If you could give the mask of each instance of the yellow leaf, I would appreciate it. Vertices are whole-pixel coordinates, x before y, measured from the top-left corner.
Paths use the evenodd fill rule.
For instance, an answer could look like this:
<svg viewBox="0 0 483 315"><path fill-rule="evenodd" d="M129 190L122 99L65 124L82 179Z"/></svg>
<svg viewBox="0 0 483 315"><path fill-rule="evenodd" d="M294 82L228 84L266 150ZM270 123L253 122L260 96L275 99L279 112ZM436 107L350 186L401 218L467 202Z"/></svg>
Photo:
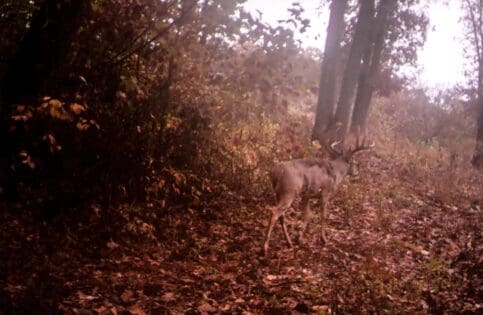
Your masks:
<svg viewBox="0 0 483 315"><path fill-rule="evenodd" d="M52 107L57 108L61 108L63 104L62 103L60 100L56 99L53 99L49 101L49 105Z"/></svg>
<svg viewBox="0 0 483 315"><path fill-rule="evenodd" d="M142 308L142 307L137 304L135 305L134 305L129 308L129 312L134 315L146 315L146 313Z"/></svg>
<svg viewBox="0 0 483 315"><path fill-rule="evenodd" d="M88 124L86 124L79 122L76 124L76 128L81 131L85 131L85 130L89 129L90 125Z"/></svg>
<svg viewBox="0 0 483 315"><path fill-rule="evenodd" d="M70 105L70 109L74 114L78 115L82 113L82 112L86 110L85 106L82 105L77 103L73 103Z"/></svg>

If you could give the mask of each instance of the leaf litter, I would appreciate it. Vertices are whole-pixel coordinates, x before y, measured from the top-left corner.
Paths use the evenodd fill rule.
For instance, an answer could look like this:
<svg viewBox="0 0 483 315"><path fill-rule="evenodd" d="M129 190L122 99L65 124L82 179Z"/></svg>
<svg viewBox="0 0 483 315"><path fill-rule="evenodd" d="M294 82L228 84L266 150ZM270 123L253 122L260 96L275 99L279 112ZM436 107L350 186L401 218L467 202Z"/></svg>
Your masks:
<svg viewBox="0 0 483 315"><path fill-rule="evenodd" d="M481 210L462 212L463 204L447 205L433 202L425 191L416 191L411 183L394 177L392 183L405 191L412 201L400 206L396 197L390 202L384 197L386 209L381 210L381 200L377 200L378 178L383 171L366 167L365 175L350 181L346 189L364 192L353 205L346 223L344 193L337 194L329 205L327 244L322 246L318 241L319 220L315 218L307 243L288 249L279 226L275 229L270 256L261 258L260 249L269 215L263 210L273 198L268 196L266 203L233 194L204 205L203 211L178 211L157 220L157 241L109 237L91 257L72 246L54 246L47 241L41 242L38 230L22 226L18 219L5 214L3 219L10 223L2 232L2 269L8 271L1 281L3 290L0 301L6 302L11 309L37 309L69 314L190 314L237 313L244 314L273 313L286 314L317 313L321 314L360 313L455 313L476 314L482 311L483 246L481 242ZM290 229L297 229L299 211L294 213ZM20 268L15 262L31 261Z"/></svg>

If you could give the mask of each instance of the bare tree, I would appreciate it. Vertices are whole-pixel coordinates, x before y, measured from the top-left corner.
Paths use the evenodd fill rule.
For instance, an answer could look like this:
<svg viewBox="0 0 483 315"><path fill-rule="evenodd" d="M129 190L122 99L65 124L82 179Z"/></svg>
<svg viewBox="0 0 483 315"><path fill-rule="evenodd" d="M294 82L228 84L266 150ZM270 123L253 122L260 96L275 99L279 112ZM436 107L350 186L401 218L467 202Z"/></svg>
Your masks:
<svg viewBox="0 0 483 315"><path fill-rule="evenodd" d="M478 169L483 170L483 46L483 0L466 0L465 5L467 12L467 21L469 25L471 35L470 39L472 43L475 54L476 66L478 75L477 98L478 110L476 142L475 149L472 161L473 166Z"/></svg>
<svg viewBox="0 0 483 315"><path fill-rule="evenodd" d="M341 42L345 29L345 23L344 14L347 8L347 0L333 0L331 4L331 8L324 53L321 69L321 74L319 86L317 106L314 126L312 134L312 140L317 140L321 143L323 143L322 137L326 129L332 122L336 101L336 84L339 71L338 66L340 61L341 49Z"/></svg>
<svg viewBox="0 0 483 315"><path fill-rule="evenodd" d="M340 138L347 132L350 124L356 89L361 70L361 62L365 48L369 40L369 35L371 31L371 25L374 15L375 0L365 0L360 2L360 7L354 36L351 47L342 82L337 108L334 119L334 123L341 123L342 125L341 132L342 134Z"/></svg>
<svg viewBox="0 0 483 315"><path fill-rule="evenodd" d="M478 124L475 151L473 156L472 163L475 167L479 169L483 169L483 99L481 94L479 94L479 102L478 100L479 108L479 116L477 124Z"/></svg>
<svg viewBox="0 0 483 315"><path fill-rule="evenodd" d="M356 18L350 19L347 23L354 22L347 29L355 30L352 36L340 28L332 28L329 22L328 35L319 88L319 95L314 128L312 134L312 139L324 143L328 130L340 125L338 138L342 140L352 124L356 127L364 129L381 64L383 63L392 65L391 69L416 60L418 48L424 44L428 20L423 12L411 8L419 3L419 0L383 0L377 1L378 5L376 14L375 0L358 0L359 9ZM347 35L347 41L351 42L348 59L344 69L340 85L337 65L341 55L340 42L340 36ZM331 9L331 22L344 15L336 10L341 10L342 3L338 1L333 1ZM339 53L337 59L331 59L331 54L334 50L338 46ZM348 2L346 10L352 11L354 2ZM344 24L340 19L337 25L341 28ZM336 86L341 86L338 93Z"/></svg>
<svg viewBox="0 0 483 315"><path fill-rule="evenodd" d="M352 119L352 126L365 130L367 117L374 89L375 78L378 72L381 59L381 55L384 47L384 43L387 32L389 19L390 15L394 12L397 6L397 0L381 0L378 6L374 26L371 32L369 41L364 53L362 70L360 75Z"/></svg>

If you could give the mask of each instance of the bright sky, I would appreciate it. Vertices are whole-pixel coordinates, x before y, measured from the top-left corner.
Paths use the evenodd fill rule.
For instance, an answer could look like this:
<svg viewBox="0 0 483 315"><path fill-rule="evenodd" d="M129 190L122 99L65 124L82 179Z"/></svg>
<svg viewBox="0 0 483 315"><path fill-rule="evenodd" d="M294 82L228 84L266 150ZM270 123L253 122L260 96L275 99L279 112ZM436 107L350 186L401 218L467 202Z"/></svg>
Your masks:
<svg viewBox="0 0 483 315"><path fill-rule="evenodd" d="M461 4L459 1L449 1L448 5L444 5L440 3L431 5L429 12L430 24L426 42L424 48L418 55L418 61L422 70L421 75L421 83L430 88L442 89L454 86L457 83L462 83L465 81L464 74L464 68L465 62L462 42L464 33L463 26L459 20L462 15Z"/></svg>
<svg viewBox="0 0 483 315"><path fill-rule="evenodd" d="M464 73L464 67L465 61L463 51L462 39L463 29L459 19L462 14L459 1L448 1L449 5L445 5L440 1L430 1L428 13L430 21L426 44L418 54L418 69L408 69L408 72L421 73L416 78L416 86L421 86L431 89L441 89L450 88L457 84L465 82ZM296 37L301 39L304 47L317 47L323 51L330 8L326 5L321 8L321 0L301 0L300 2L305 11L302 17L310 19L311 23L305 34L300 34ZM286 9L290 7L294 0L248 0L244 7L257 16L256 9L262 13L262 20L273 25L280 19L286 19L290 16Z"/></svg>

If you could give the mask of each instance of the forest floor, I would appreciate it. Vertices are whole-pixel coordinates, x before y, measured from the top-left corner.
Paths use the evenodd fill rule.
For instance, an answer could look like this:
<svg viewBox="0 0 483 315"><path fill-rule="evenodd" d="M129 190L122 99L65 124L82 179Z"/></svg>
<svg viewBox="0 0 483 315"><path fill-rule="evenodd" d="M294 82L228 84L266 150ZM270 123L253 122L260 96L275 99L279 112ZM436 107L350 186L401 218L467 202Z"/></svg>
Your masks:
<svg viewBox="0 0 483 315"><path fill-rule="evenodd" d="M326 245L318 243L319 217L315 216L307 244L288 249L279 225L274 229L269 257L260 257L260 250L269 217L265 208L274 198L268 195L266 200L255 200L228 194L224 200L218 200L206 205L200 211L178 210L157 220L156 239L148 240L96 235L97 231L84 229L85 239L76 239L68 228L52 236L46 227L29 225L27 216L14 216L9 212L3 212L0 245L0 314L183 314L233 313L246 314L294 314L307 313L330 314L439 314L448 313L475 314L483 312L483 245L481 241L482 210L464 198L444 202L435 197L429 186L395 176L393 168L380 169L381 161L372 156L358 178L350 179L329 205ZM300 211L291 213L292 231L296 225ZM351 190L359 192L353 203L346 200ZM381 184L390 181L392 185L381 194ZM141 224L147 231L152 227Z"/></svg>

